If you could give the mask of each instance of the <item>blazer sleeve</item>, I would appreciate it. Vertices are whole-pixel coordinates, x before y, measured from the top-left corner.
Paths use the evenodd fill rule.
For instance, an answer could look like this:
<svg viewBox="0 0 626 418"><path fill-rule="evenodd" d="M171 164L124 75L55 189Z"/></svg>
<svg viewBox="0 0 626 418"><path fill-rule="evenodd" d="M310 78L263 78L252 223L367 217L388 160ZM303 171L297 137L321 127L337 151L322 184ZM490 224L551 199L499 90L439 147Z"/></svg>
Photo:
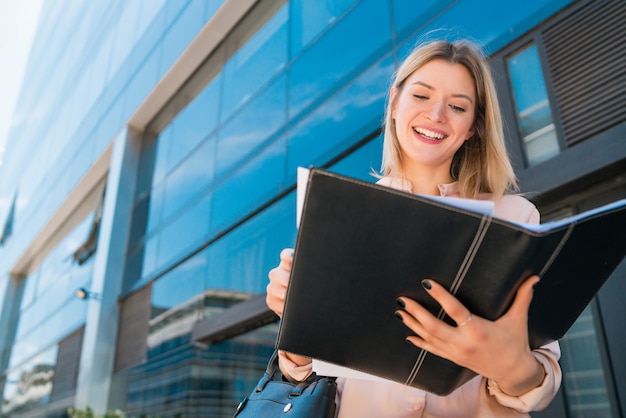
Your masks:
<svg viewBox="0 0 626 418"><path fill-rule="evenodd" d="M499 387L496 382L490 379L486 379L487 389L490 395L494 396L501 405L511 408L523 413L542 410L548 406L558 391L562 380L562 373L558 361L560 357L560 348L558 342L554 341L533 351L534 355L544 368L545 372L545 376L541 385L520 396L515 397L505 394Z"/></svg>

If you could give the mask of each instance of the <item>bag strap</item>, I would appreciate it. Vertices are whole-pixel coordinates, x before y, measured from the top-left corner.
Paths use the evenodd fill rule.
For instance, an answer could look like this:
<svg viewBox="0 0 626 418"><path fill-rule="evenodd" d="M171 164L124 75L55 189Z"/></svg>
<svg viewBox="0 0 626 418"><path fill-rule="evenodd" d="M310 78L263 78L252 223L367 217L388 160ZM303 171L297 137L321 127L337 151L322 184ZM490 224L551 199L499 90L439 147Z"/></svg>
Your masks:
<svg viewBox="0 0 626 418"><path fill-rule="evenodd" d="M269 382L273 379L276 372L280 372L278 358L278 349L275 349L268 363L263 377L259 381L255 389L257 393L262 391ZM311 375L301 382L294 384L294 387L291 393L291 396L298 396L312 383L322 378L334 381L336 377L327 377L317 376L316 373L312 373Z"/></svg>

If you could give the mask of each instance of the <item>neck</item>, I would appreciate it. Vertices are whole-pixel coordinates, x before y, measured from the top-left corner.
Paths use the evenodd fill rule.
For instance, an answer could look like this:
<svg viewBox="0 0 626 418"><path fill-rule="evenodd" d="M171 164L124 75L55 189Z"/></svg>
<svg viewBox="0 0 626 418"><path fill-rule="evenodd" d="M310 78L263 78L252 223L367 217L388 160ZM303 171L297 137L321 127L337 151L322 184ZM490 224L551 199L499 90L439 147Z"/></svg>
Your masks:
<svg viewBox="0 0 626 418"><path fill-rule="evenodd" d="M406 167L402 173L402 177L410 181L412 185L412 193L428 195L440 195L439 185L454 182L449 172L449 167L440 168L442 167L433 168L425 167Z"/></svg>

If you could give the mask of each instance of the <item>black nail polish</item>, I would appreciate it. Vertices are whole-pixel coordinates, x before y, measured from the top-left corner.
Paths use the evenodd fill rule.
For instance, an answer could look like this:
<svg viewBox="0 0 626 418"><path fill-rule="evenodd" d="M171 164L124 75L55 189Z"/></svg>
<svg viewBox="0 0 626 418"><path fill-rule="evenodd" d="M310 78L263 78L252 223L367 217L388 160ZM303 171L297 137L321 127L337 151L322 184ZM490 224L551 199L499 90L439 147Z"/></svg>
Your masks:
<svg viewBox="0 0 626 418"><path fill-rule="evenodd" d="M426 290L431 290L432 286L430 282L431 281L427 279L423 279L421 283L422 287Z"/></svg>
<svg viewBox="0 0 626 418"><path fill-rule="evenodd" d="M395 312L395 316L402 321L403 321L402 313L401 315L399 312Z"/></svg>
<svg viewBox="0 0 626 418"><path fill-rule="evenodd" d="M401 308L405 308L406 305L405 304L403 300L399 298L397 299L396 300L397 305L401 307Z"/></svg>

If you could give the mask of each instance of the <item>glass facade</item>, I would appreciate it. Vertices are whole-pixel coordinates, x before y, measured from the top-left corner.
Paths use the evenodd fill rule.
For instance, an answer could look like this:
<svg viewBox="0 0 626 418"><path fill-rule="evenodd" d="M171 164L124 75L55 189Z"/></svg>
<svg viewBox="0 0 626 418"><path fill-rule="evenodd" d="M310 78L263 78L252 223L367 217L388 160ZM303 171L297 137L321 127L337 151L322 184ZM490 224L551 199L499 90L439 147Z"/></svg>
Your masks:
<svg viewBox="0 0 626 418"><path fill-rule="evenodd" d="M500 49L568 5L566 0L515 4L515 13L504 12L502 1L481 2L479 14L476 1L407 0L263 0L247 11L235 0L184 0L90 1L79 5L71 0L47 0L32 57L0 176L0 202L12 202L11 233L3 235L0 247L0 327L9 325L6 342L0 341L2 416L63 416L70 405L118 408L133 416L228 417L258 379L274 346L278 324L266 324L206 346L193 340L194 325L206 318L219 322L222 314L265 292L268 271L277 264L280 249L293 246L296 238L295 187L297 167L313 165L373 182L381 163L381 122L390 79L398 64L419 38L434 28L455 27L449 37L471 36L489 51ZM546 89L533 45L507 61L529 164L537 164L557 152ZM607 393L594 393L600 386L582 372L588 369L603 370L596 357L582 360L583 353L601 349L588 334L582 349L575 330L564 339L566 393L572 416L596 416L581 411L591 395L601 411L609 402ZM104 205L101 236L125 219L123 257L108 256L114 244L99 238L96 252L79 264L71 257L88 236L94 218L79 204L101 179L112 179L126 168L133 174L112 184ZM90 382L100 336L111 329L132 338L105 339L111 365L103 384L117 387L93 396L84 382ZM225 22L233 22L213 50L200 52L210 67L196 71L189 62ZM118 290L108 286L101 301L84 301L73 297L75 288L89 289L112 280L121 282ZM150 125L170 103L183 103L161 124ZM135 139L122 146L137 159L117 158L125 130ZM100 280L104 266L118 263L120 273ZM586 314L577 324L587 333L595 331ZM129 210L112 213L110 208L127 200ZM199 85L192 97L184 97L185 85ZM128 301L145 294L146 306ZM118 320L119 306L124 307L125 321ZM179 72L188 72L172 87ZM50 70L43 77L38 68Z"/></svg>

